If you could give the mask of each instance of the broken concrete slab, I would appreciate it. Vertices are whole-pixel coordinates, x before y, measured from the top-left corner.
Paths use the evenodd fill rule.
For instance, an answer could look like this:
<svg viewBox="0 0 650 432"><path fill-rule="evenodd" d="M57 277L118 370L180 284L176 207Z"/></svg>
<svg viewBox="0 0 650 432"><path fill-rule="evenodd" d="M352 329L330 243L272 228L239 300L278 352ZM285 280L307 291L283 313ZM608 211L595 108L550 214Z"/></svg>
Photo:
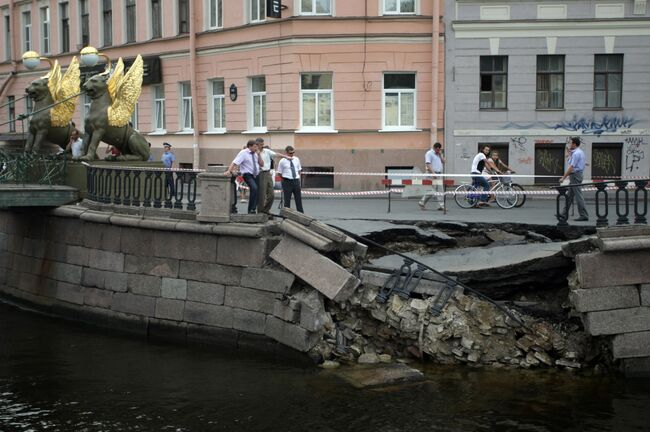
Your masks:
<svg viewBox="0 0 650 432"><path fill-rule="evenodd" d="M283 207L280 212L280 216L290 220L301 224L305 226L309 226L312 222L316 220L315 218L311 217L292 209L287 207Z"/></svg>
<svg viewBox="0 0 650 432"><path fill-rule="evenodd" d="M562 251L565 257L571 258L575 258L578 254L582 254L591 252L597 249L598 247L596 243L597 238L594 236L587 237L583 237L579 239L570 241L564 243L562 247Z"/></svg>
<svg viewBox="0 0 650 432"><path fill-rule="evenodd" d="M526 243L526 237L522 235L513 234L499 229L493 229L485 232L485 236L494 242L498 242L504 244L519 244Z"/></svg>
<svg viewBox="0 0 650 432"><path fill-rule="evenodd" d="M360 280L343 268L311 247L291 237L285 237L271 252L270 257L295 275L309 284L328 298L337 302L344 301L351 295L359 284Z"/></svg>
<svg viewBox="0 0 650 432"><path fill-rule="evenodd" d="M431 228L422 228L416 225L404 224L400 224L382 221L374 221L370 222L365 220L334 220L327 223L331 226L337 227L362 237L366 237L374 235L393 235L395 234L416 236L420 239L435 241L439 243L450 245L456 244L456 239L439 230Z"/></svg>
<svg viewBox="0 0 650 432"><path fill-rule="evenodd" d="M322 222L314 220L310 223L309 228L315 232L329 239L339 243L346 241L347 236L342 232Z"/></svg>
<svg viewBox="0 0 650 432"><path fill-rule="evenodd" d="M301 224L285 218L281 225L281 230L285 233L320 251L328 252L336 249L336 243L328 238L320 234Z"/></svg>
<svg viewBox="0 0 650 432"><path fill-rule="evenodd" d="M640 300L639 291L636 285L626 285L622 286L570 290L569 297L575 309L579 312L586 312L630 308L640 306Z"/></svg>
<svg viewBox="0 0 650 432"><path fill-rule="evenodd" d="M629 251L634 250L641 250L650 249L650 235L648 236L634 236L619 238L599 238L597 242L599 249L603 252Z"/></svg>
<svg viewBox="0 0 650 432"><path fill-rule="evenodd" d="M611 227L599 228L597 230L597 235L599 239L612 238L630 237L643 236L650 236L650 226L637 224L638 225L615 226Z"/></svg>
<svg viewBox="0 0 650 432"><path fill-rule="evenodd" d="M362 389L417 382L422 382L425 378L423 373L404 364L391 364L366 365L340 369L332 372L346 381L356 388Z"/></svg>

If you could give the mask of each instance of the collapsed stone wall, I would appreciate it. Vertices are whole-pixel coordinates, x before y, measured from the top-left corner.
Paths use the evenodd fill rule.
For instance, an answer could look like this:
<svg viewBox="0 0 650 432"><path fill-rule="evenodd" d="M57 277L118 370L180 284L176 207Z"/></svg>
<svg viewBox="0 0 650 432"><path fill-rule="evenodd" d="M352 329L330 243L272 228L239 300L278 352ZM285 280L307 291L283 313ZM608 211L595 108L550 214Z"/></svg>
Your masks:
<svg viewBox="0 0 650 432"><path fill-rule="evenodd" d="M570 298L575 312L583 320L586 332L609 346L614 358L620 360L623 371L628 375L650 376L650 275L647 270L650 266L650 227L638 225L637 226L615 227L599 229L594 243L596 248L575 255L576 271L570 279Z"/></svg>

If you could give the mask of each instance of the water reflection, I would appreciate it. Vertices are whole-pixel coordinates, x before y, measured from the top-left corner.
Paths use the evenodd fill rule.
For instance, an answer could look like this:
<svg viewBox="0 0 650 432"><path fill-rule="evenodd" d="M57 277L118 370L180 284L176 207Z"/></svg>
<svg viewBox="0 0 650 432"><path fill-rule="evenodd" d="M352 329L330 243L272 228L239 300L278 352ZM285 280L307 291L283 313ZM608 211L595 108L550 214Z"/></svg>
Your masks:
<svg viewBox="0 0 650 432"><path fill-rule="evenodd" d="M296 431L597 431L601 430L634 431L648 430L644 415L650 403L650 381L629 381L608 377L590 378L564 373L537 371L491 371L452 367L426 367L428 381L422 385L371 391L353 389L330 372L277 359L262 358L249 354L154 343L45 318L0 305L0 431Z"/></svg>

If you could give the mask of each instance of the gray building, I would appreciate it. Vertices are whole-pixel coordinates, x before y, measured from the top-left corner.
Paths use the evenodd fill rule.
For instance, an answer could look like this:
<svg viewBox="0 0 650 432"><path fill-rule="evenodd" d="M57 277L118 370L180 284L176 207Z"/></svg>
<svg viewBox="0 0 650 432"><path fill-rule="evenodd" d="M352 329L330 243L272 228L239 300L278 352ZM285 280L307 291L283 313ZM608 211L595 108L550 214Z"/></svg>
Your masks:
<svg viewBox="0 0 650 432"><path fill-rule="evenodd" d="M472 159L481 144L491 144L517 173L539 177L517 180L521 184L556 183L564 168L566 143L571 136L580 136L587 157L586 180L620 176L627 179L648 177L650 172L650 18L646 0L573 0L569 1L491 0L446 0L445 11L446 37L446 134L447 172L468 173Z"/></svg>

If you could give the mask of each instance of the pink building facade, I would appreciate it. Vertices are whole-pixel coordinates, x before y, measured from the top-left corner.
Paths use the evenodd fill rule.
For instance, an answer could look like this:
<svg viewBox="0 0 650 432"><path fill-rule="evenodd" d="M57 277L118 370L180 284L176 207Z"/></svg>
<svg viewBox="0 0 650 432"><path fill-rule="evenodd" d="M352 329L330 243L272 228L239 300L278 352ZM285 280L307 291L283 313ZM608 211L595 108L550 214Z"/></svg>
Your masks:
<svg viewBox="0 0 650 432"><path fill-rule="evenodd" d="M444 136L444 30L442 26L443 0L282 0L281 18L266 17L267 0L44 0L22 1L0 0L0 104L14 103L0 110L0 124L31 110L27 99L19 100L29 82L47 73L45 61L37 71L29 71L19 62L23 52L33 50L66 66L83 46L93 46L115 61L122 56L127 62L140 53L145 59L145 78L133 124L151 142L154 156L159 157L163 142L172 143L181 166L203 168L209 165L228 165L247 140L260 136L276 150L294 145L306 171L365 172L385 172L390 169L418 167L422 170L425 150ZM379 176L335 176L306 176L304 186L349 190L369 190L381 188ZM20 120L0 127L0 140L22 139ZM81 126L89 102L82 94L74 120ZM83 78L102 69L82 70Z"/></svg>

